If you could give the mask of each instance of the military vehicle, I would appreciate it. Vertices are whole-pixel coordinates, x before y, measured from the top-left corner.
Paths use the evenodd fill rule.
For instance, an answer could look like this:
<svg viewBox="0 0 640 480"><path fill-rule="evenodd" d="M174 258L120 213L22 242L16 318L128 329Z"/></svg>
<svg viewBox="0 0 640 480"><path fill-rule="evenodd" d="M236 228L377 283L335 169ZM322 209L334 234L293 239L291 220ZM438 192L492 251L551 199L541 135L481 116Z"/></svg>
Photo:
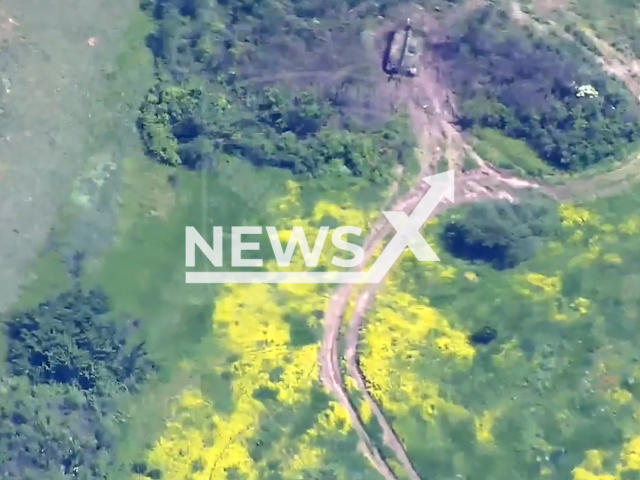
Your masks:
<svg viewBox="0 0 640 480"><path fill-rule="evenodd" d="M386 73L392 76L398 75L409 77L414 77L418 74L416 69L418 55L416 42L412 35L410 19L407 19L407 23L403 30L396 30L390 34L386 57L385 68Z"/></svg>

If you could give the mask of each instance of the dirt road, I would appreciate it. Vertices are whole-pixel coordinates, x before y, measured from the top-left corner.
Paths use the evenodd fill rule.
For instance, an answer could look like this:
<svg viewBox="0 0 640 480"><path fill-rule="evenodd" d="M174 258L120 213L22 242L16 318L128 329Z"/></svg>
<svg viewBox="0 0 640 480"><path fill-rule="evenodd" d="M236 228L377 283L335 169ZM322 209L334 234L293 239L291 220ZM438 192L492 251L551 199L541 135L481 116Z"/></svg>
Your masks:
<svg viewBox="0 0 640 480"><path fill-rule="evenodd" d="M355 285L346 284L340 287L332 294L324 316L324 332L319 359L321 366L321 379L326 388L334 395L349 414L353 426L361 440L361 448L369 459L373 459L372 464L385 479L397 480L396 476L367 433L362 421L349 398L340 365L339 338L341 325L351 297L355 290ZM346 350L347 372L355 381L358 389L370 407L383 432L383 442L394 454L410 480L421 480L411 463L400 441L378 405L367 391L365 380L357 365L357 346L364 315L373 299L378 283L366 287L357 298L346 336ZM486 166L462 176L456 182L456 205L512 195L515 190L525 188L540 188L539 186L523 180L508 178ZM373 225L370 235L365 243L365 264L393 229L384 216ZM422 182L395 203L392 210L410 213L429 188L426 183ZM440 214L454 204L442 202L435 210L434 215ZM502 185L500 189L495 189L496 184Z"/></svg>
<svg viewBox="0 0 640 480"><path fill-rule="evenodd" d="M360 439L360 448L376 469L386 480L397 480L397 477L368 435L361 419L349 398L346 389L340 366L340 354L338 348L338 343L341 323L351 295L354 290L354 284L345 284L336 290L331 297L324 316L324 332L319 359L321 367L321 379L326 388L334 395L349 414L352 426L356 431ZM384 217L375 223L365 244L365 260L369 259L389 232L389 225ZM403 210L409 205L414 205L425 193L427 188L426 184L421 184L395 204L393 210ZM400 445L400 452L405 452Z"/></svg>
<svg viewBox="0 0 640 480"><path fill-rule="evenodd" d="M415 83L402 85L387 94L406 106L420 146L419 154L423 165L422 177L431 173L434 161L443 155L450 160L450 166L457 165L465 154L474 156L480 168L457 177L455 189L456 204L494 198L512 199L513 192L524 187L541 188L528 182L506 176L488 166L468 149L458 130L453 125L455 107L448 92L441 87L436 69L425 67ZM360 449L385 480L398 480L397 475L369 436L359 415L349 398L341 368L341 355L339 349L340 330L349 301L356 292L354 285L343 285L333 292L324 315L324 332L319 357L321 381L347 411L352 425L360 439ZM359 293L346 337L346 350L347 372L354 380L363 398L369 405L383 432L383 443L392 451L409 480L420 480L400 441L378 405L367 391L365 380L357 365L357 347L360 327L378 285L371 285ZM365 244L365 265L393 229L384 216L373 225ZM428 185L421 181L411 191L397 201L390 210L410 212L429 189ZM442 203L435 209L434 216L452 205ZM424 100L428 98L429 114L423 110Z"/></svg>

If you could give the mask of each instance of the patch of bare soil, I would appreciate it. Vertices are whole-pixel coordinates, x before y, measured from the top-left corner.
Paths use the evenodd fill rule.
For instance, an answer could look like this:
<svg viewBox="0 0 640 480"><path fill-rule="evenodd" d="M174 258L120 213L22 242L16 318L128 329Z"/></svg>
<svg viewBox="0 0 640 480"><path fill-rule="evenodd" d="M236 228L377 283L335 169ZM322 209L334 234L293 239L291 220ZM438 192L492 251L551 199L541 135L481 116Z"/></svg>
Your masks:
<svg viewBox="0 0 640 480"><path fill-rule="evenodd" d="M423 48L417 76L412 78L401 78L389 80L381 73L377 88L381 98L396 110L405 111L409 116L418 144L418 151L421 165L428 167L427 171L435 171L438 163L444 158L448 163L449 169L461 170L463 159L468 156L476 160L479 166L484 165L482 161L473 151L454 124L456 110L455 101L452 93L444 84L439 60L429 51L427 39L441 34L446 26L432 18L423 9L414 6L401 9L394 13L391 20L384 22L375 32L375 50L378 57L383 51L387 33L403 25L406 18L410 18L414 34L420 38ZM444 22L449 25L481 4L475 0L469 2Z"/></svg>

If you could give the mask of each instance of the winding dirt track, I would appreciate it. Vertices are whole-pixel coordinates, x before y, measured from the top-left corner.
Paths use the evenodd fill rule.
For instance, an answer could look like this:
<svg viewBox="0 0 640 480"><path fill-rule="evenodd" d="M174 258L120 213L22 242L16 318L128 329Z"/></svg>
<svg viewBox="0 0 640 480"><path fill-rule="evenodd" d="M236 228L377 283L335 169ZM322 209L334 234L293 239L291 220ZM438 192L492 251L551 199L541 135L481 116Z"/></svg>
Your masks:
<svg viewBox="0 0 640 480"><path fill-rule="evenodd" d="M340 287L332 294L324 316L324 332L319 359L321 366L321 379L326 388L334 395L349 414L352 425L360 439L360 449L380 474L387 480L398 480L396 475L369 436L357 411L350 401L341 369L339 346L340 328L355 285L346 284ZM367 391L365 380L357 365L357 347L360 327L378 285L374 284L368 286L357 298L346 336L346 355L348 375L355 380L357 387L370 407L383 432L383 440L386 446L393 451L410 480L421 480L411 463L400 441L377 404ZM484 168L465 175L456 182L456 194L464 198L455 204L498 198L503 191L527 187L538 187L528 182L510 180L491 170ZM373 225L370 234L365 243L365 264L393 229L384 216ZM392 210L410 213L429 188L427 184L422 182L395 203ZM505 189L495 194L490 190L482 190L482 195L473 194L473 185L484 184L485 189L496 183L505 183ZM441 203L435 210L434 215L441 213L453 205Z"/></svg>
<svg viewBox="0 0 640 480"><path fill-rule="evenodd" d="M347 411L352 425L360 439L360 449L385 480L398 480L398 477L369 436L357 411L349 398L341 368L341 357L339 349L340 331L349 302L355 290L356 285L343 285L333 292L324 316L324 332L319 359L321 367L321 381ZM365 316L375 297L375 293L380 284L368 285L358 293L345 336L345 355L347 373L354 381L362 397L368 404L383 433L383 442L388 449L393 452L406 477L411 480L422 480L412 464L400 440L377 403L367 390L366 381L358 365L358 351L359 335ZM547 196L556 199L579 196L577 192L585 194L591 185L589 181L577 181L569 185L554 187L544 186L507 176L482 164L480 169L464 174L459 174L456 180L456 205L502 198L513 200L519 189L535 189ZM365 243L365 264L393 229L385 217L381 217L373 226L370 234ZM404 210L408 215L428 190L429 186L422 182L395 203L392 210ZM610 172L598 178L606 184L610 178L615 185L598 185L598 196L612 194L620 190L620 184ZM441 202L432 215L439 215L454 204ZM640 163L637 159L630 164Z"/></svg>

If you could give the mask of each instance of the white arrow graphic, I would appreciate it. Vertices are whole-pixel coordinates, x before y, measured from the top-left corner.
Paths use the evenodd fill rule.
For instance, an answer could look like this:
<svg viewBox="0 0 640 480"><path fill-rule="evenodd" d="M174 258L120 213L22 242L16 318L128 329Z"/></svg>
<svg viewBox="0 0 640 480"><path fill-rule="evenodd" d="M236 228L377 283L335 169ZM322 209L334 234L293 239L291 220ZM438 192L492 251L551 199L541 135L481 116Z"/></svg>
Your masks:
<svg viewBox="0 0 640 480"><path fill-rule="evenodd" d="M409 247L419 261L439 261L440 259L422 236L420 230L443 198L454 201L454 170L427 177L422 180L431 187L414 209L410 216L401 211L394 211L382 212L396 230L396 234L384 249L369 271L363 273L367 278L364 283L377 283L381 281L401 255L405 248Z"/></svg>
<svg viewBox="0 0 640 480"><path fill-rule="evenodd" d="M186 272L186 283L214 283L218 284L231 283L319 283L344 284L351 283L364 284L379 283L389 271L407 247L412 251L419 261L440 261L437 255L422 236L420 230L441 201L445 198L452 202L454 201L454 170L422 178L430 187L409 216L401 211L392 211L382 212L397 232L377 259L369 271L363 272Z"/></svg>

